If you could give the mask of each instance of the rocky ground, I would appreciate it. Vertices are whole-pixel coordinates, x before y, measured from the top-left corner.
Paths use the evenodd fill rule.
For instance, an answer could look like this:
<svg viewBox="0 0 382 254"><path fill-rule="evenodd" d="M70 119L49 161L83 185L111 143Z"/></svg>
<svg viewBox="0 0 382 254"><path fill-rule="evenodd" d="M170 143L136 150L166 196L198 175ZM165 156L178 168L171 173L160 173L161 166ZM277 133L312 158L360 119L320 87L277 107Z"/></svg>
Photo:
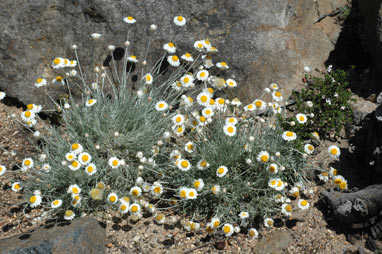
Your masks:
<svg viewBox="0 0 382 254"><path fill-rule="evenodd" d="M372 253L365 248L365 242L368 237L366 232L351 232L342 230L334 223L328 224L324 214L325 209L318 202L321 191L332 186L327 183L323 185L312 180L309 191L305 194L312 206L306 211L297 210L290 219L280 218L272 230L259 226L260 238L253 240L249 239L245 232L238 233L228 239L218 235L211 237L203 230L194 233L190 233L184 230L182 224L184 218L170 211L166 216L166 223L162 225L155 224L151 217L144 218L138 222L134 223L112 212L96 217L105 223L107 232L106 253L229 253L345 253ZM10 184L12 178L23 177L18 173L12 170L13 165L21 162L23 158L33 153L33 149L30 145L25 131L19 130L11 120L11 114L19 115L23 109L15 106L10 106L0 103L0 147L4 148L11 152L0 151L0 162L8 167L9 172L0 177L0 238L4 238L34 229L46 222L38 217L42 211L36 209L30 210L24 208L22 196L11 191ZM324 141L319 146L311 163L318 166L327 167L331 162L327 160L326 152L327 148L332 142ZM356 111L361 117L374 110L376 104L357 97ZM348 137L344 137L337 142L344 152L348 148ZM356 179L349 178L350 187L357 186ZM346 170L346 163L339 166L340 173ZM359 248L365 252L356 252Z"/></svg>

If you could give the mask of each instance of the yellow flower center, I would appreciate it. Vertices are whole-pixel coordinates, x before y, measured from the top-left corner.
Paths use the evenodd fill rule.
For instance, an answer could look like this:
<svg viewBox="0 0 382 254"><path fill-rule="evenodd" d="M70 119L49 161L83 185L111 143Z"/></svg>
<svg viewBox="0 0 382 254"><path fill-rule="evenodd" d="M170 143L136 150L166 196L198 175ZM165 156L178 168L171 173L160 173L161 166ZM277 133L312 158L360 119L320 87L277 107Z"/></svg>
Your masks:
<svg viewBox="0 0 382 254"><path fill-rule="evenodd" d="M72 164L72 166L76 168L77 166L78 168L79 164L77 161L73 161Z"/></svg>
<svg viewBox="0 0 382 254"><path fill-rule="evenodd" d="M32 196L29 198L29 202L33 204L34 203L36 202L37 198L36 196Z"/></svg>
<svg viewBox="0 0 382 254"><path fill-rule="evenodd" d="M303 206L307 206L308 202L305 200L303 200L303 202L302 200L300 204Z"/></svg>
<svg viewBox="0 0 382 254"><path fill-rule="evenodd" d="M218 174L223 174L225 170L224 171L224 167L223 169L222 167L218 169Z"/></svg>
<svg viewBox="0 0 382 254"><path fill-rule="evenodd" d="M252 237L256 236L255 235L255 231L254 230L250 230L249 232L249 236Z"/></svg>
<svg viewBox="0 0 382 254"><path fill-rule="evenodd" d="M274 166L270 166L269 169L270 172L273 173L277 170L276 169Z"/></svg>
<svg viewBox="0 0 382 254"><path fill-rule="evenodd" d="M185 161L185 160L181 162L181 166L184 168L187 168L189 165L188 161Z"/></svg>
<svg viewBox="0 0 382 254"><path fill-rule="evenodd" d="M53 206L54 204L55 206L59 204L59 200L54 200L53 202Z"/></svg>
<svg viewBox="0 0 382 254"><path fill-rule="evenodd" d="M338 153L337 149L333 149L329 152L333 155L336 155Z"/></svg>
<svg viewBox="0 0 382 254"><path fill-rule="evenodd" d="M205 122L206 120L207 119L203 116L200 116L199 120L201 121L199 122Z"/></svg>
<svg viewBox="0 0 382 254"><path fill-rule="evenodd" d="M326 172L322 172L321 175L324 176L328 176L328 173Z"/></svg>
<svg viewBox="0 0 382 254"><path fill-rule="evenodd" d="M83 155L82 158L83 161L85 162L89 160L89 156L87 155Z"/></svg>
<svg viewBox="0 0 382 254"><path fill-rule="evenodd" d="M335 184L339 184L343 181L342 180L338 178L339 179L335 179L334 182Z"/></svg>
<svg viewBox="0 0 382 254"><path fill-rule="evenodd" d="M160 193L161 191L161 187L158 186L154 188L154 192L156 193Z"/></svg>
<svg viewBox="0 0 382 254"><path fill-rule="evenodd" d="M36 81L38 83L40 83L44 80L42 78L38 78Z"/></svg>
<svg viewBox="0 0 382 254"><path fill-rule="evenodd" d="M272 186L276 185L276 181L274 180L272 180L271 183Z"/></svg>
<svg viewBox="0 0 382 254"><path fill-rule="evenodd" d="M224 104L225 100L221 98L218 100L218 102L221 106L222 105Z"/></svg>
<svg viewBox="0 0 382 254"><path fill-rule="evenodd" d="M292 137L293 136L293 132L289 131L287 131L286 134L287 137Z"/></svg>
<svg viewBox="0 0 382 254"><path fill-rule="evenodd" d="M208 97L204 95L202 95L200 99L203 103L207 102Z"/></svg>
<svg viewBox="0 0 382 254"><path fill-rule="evenodd" d="M197 46L199 48L203 48L203 44L202 43L198 43Z"/></svg>
<svg viewBox="0 0 382 254"><path fill-rule="evenodd" d="M117 160L113 160L112 163L112 164L114 167L118 166L118 161Z"/></svg>
<svg viewBox="0 0 382 254"><path fill-rule="evenodd" d="M79 144L72 144L72 150L77 150L79 148Z"/></svg>
<svg viewBox="0 0 382 254"><path fill-rule="evenodd" d="M165 104L164 103L160 103L159 106L159 108L164 108Z"/></svg>
<svg viewBox="0 0 382 254"><path fill-rule="evenodd" d="M174 44L171 42L167 44L169 45L168 46L172 48L173 46L174 48Z"/></svg>
<svg viewBox="0 0 382 254"><path fill-rule="evenodd" d="M60 59L59 58L55 58L57 59L54 59L54 64L57 65L60 63Z"/></svg>
<svg viewBox="0 0 382 254"><path fill-rule="evenodd" d="M252 103L251 105L250 103L248 106L248 109L252 109L253 107Z"/></svg>
<svg viewBox="0 0 382 254"><path fill-rule="evenodd" d="M197 188L200 186L200 181L195 181L194 183L194 187Z"/></svg>
<svg viewBox="0 0 382 254"><path fill-rule="evenodd" d="M71 210L66 210L65 212L65 216L69 217L73 216L73 211Z"/></svg>
<svg viewBox="0 0 382 254"><path fill-rule="evenodd" d="M28 110L32 110L34 106L32 105L34 104L28 104L27 107Z"/></svg>
<svg viewBox="0 0 382 254"><path fill-rule="evenodd" d="M110 202L114 203L116 200L116 196L113 195L109 197Z"/></svg>
<svg viewBox="0 0 382 254"><path fill-rule="evenodd" d="M146 75L146 81L151 81L151 76L150 75Z"/></svg>
<svg viewBox="0 0 382 254"><path fill-rule="evenodd" d="M222 67L223 66L227 66L227 63L225 62L221 62Z"/></svg>
<svg viewBox="0 0 382 254"><path fill-rule="evenodd" d="M62 80L63 80L61 76L57 76L56 79L57 82L62 82Z"/></svg>
<svg viewBox="0 0 382 254"><path fill-rule="evenodd" d="M282 93L281 95L281 92L277 91L275 94L276 97L281 97Z"/></svg>
<svg viewBox="0 0 382 254"><path fill-rule="evenodd" d="M186 191L185 190L181 190L180 192L180 196L183 198L186 197Z"/></svg>
<svg viewBox="0 0 382 254"><path fill-rule="evenodd" d="M27 166L30 166L31 165L31 161L29 160L27 160L23 163Z"/></svg>
<svg viewBox="0 0 382 254"><path fill-rule="evenodd" d="M217 222L216 220L213 224L214 229L215 228L219 227L220 223L221 222L217 220Z"/></svg>
<svg viewBox="0 0 382 254"><path fill-rule="evenodd" d="M93 168L92 166L89 166L87 169L88 172L91 173L92 173L94 169Z"/></svg>
<svg viewBox="0 0 382 254"><path fill-rule="evenodd" d="M292 206L288 204L288 205L285 206L285 210L288 212L292 212Z"/></svg>
<svg viewBox="0 0 382 254"><path fill-rule="evenodd" d="M300 121L304 121L306 119L302 116L300 116L299 119Z"/></svg>
<svg viewBox="0 0 382 254"><path fill-rule="evenodd" d="M129 197L126 197L126 196L121 199L126 202L130 202L130 201Z"/></svg>
<svg viewBox="0 0 382 254"><path fill-rule="evenodd" d="M98 184L97 182L97 188L100 189L104 189L105 185L103 183L99 182Z"/></svg>
<svg viewBox="0 0 382 254"><path fill-rule="evenodd" d="M139 191L137 190L133 190L132 193L133 196L138 196L139 195Z"/></svg>
<svg viewBox="0 0 382 254"><path fill-rule="evenodd" d="M72 190L72 191L74 194L78 194L79 193L79 189L77 187L73 187Z"/></svg>
<svg viewBox="0 0 382 254"><path fill-rule="evenodd" d="M120 208L123 212L124 211L127 209L127 206L123 204L120 206Z"/></svg>
<svg viewBox="0 0 382 254"><path fill-rule="evenodd" d="M155 217L157 221L161 221L164 217L164 215L163 214L159 214Z"/></svg>
<svg viewBox="0 0 382 254"><path fill-rule="evenodd" d="M136 56L133 55L129 57L133 58L131 59L136 59Z"/></svg>
<svg viewBox="0 0 382 254"><path fill-rule="evenodd" d="M190 197L194 197L195 195L196 194L192 191L190 191L189 194Z"/></svg>
<svg viewBox="0 0 382 254"><path fill-rule="evenodd" d="M133 207L132 205L131 211L134 213L138 211L138 207L134 205Z"/></svg>
<svg viewBox="0 0 382 254"><path fill-rule="evenodd" d="M191 56L191 54L189 53L185 53L185 57L188 58L192 57Z"/></svg>
<svg viewBox="0 0 382 254"><path fill-rule="evenodd" d="M215 100L214 99L210 99L209 105L210 104L211 106L215 105Z"/></svg>
<svg viewBox="0 0 382 254"><path fill-rule="evenodd" d="M308 150L313 151L314 149L315 148L311 145L309 145L308 148Z"/></svg>
<svg viewBox="0 0 382 254"><path fill-rule="evenodd" d="M205 72L201 72L200 75L200 77L205 77L206 75L206 73Z"/></svg>
<svg viewBox="0 0 382 254"><path fill-rule="evenodd" d="M190 77L185 77L183 80L184 83L188 83L190 79L188 78Z"/></svg>
<svg viewBox="0 0 382 254"><path fill-rule="evenodd" d="M227 129L227 130L229 133L233 133L234 132L234 128L231 126L230 125Z"/></svg>
<svg viewBox="0 0 382 254"><path fill-rule="evenodd" d="M177 124L178 123L182 121L182 117L178 116L176 119Z"/></svg>
<svg viewBox="0 0 382 254"><path fill-rule="evenodd" d="M183 17L182 16L178 16L177 19L179 22L183 21Z"/></svg>
<svg viewBox="0 0 382 254"><path fill-rule="evenodd" d="M334 169L333 168L332 173L334 176L337 175L337 171L338 170Z"/></svg>
<svg viewBox="0 0 382 254"><path fill-rule="evenodd" d="M281 187L282 185L282 181L277 181L277 187Z"/></svg>
<svg viewBox="0 0 382 254"><path fill-rule="evenodd" d="M299 191L297 191L293 193L294 198L295 197L298 197L299 195Z"/></svg>
<svg viewBox="0 0 382 254"><path fill-rule="evenodd" d="M339 185L340 189L346 189L347 185L346 182L341 182Z"/></svg>
<svg viewBox="0 0 382 254"><path fill-rule="evenodd" d="M227 120L231 123L234 123L235 121L235 119L233 118L229 118L229 120Z"/></svg>
<svg viewBox="0 0 382 254"><path fill-rule="evenodd" d="M262 102L260 101L256 101L255 104L256 107L260 108L262 106Z"/></svg>
<svg viewBox="0 0 382 254"><path fill-rule="evenodd" d="M179 126L177 130L178 133L182 133L183 131L183 130L182 126Z"/></svg>
<svg viewBox="0 0 382 254"><path fill-rule="evenodd" d="M203 160L203 162L202 160L200 164L202 167L206 167L207 165L207 161Z"/></svg>
<svg viewBox="0 0 382 254"><path fill-rule="evenodd" d="M193 148L193 146L194 145L191 144L187 145L187 148L190 150L194 149Z"/></svg>
<svg viewBox="0 0 382 254"><path fill-rule="evenodd" d="M131 21L135 19L134 18L130 16L128 16L127 19Z"/></svg>
<svg viewBox="0 0 382 254"><path fill-rule="evenodd" d="M232 229L228 226L224 226L223 229L224 233L228 234L231 230Z"/></svg>
<svg viewBox="0 0 382 254"><path fill-rule="evenodd" d="M267 162L269 158L268 157L267 155L262 155L260 159L262 160L260 161Z"/></svg>
<svg viewBox="0 0 382 254"><path fill-rule="evenodd" d="M267 223L268 226L273 226L273 221L272 220L268 220Z"/></svg>
<svg viewBox="0 0 382 254"><path fill-rule="evenodd" d="M14 187L16 190L20 189L20 185L19 184L15 184Z"/></svg>
<svg viewBox="0 0 382 254"><path fill-rule="evenodd" d="M28 118L31 116L31 112L30 111L26 111L24 115Z"/></svg>
<svg viewBox="0 0 382 254"><path fill-rule="evenodd" d="M179 60L177 56L175 56L175 55L171 57L172 61L177 62Z"/></svg>

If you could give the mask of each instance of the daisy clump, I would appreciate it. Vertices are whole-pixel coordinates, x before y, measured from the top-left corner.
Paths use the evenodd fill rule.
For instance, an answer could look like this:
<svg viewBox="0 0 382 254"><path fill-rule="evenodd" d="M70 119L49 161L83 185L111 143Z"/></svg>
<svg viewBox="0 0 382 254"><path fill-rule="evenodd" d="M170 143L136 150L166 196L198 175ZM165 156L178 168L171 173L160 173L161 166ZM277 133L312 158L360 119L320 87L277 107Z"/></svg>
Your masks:
<svg viewBox="0 0 382 254"><path fill-rule="evenodd" d="M286 199L294 185L305 182L305 163L304 148L296 141L298 134L292 130L283 130L274 117L281 113L285 97L280 86L274 83L259 97L245 104L237 98L223 97L224 93L232 95L240 83L227 73L229 62L215 61L218 50L210 40L201 38L185 48L176 47L176 42L168 42L160 49L164 54L156 63L148 63L146 59L137 59L138 52L133 52L128 41L124 42L124 54L118 65L112 51L117 47L110 45L104 49L111 53L110 69L95 67L92 75L84 75L78 56L79 47L72 47L75 60L57 57L52 61L52 72L54 76L38 81L39 87L60 85L68 87L68 99L54 102L60 114L60 126L42 126L35 144L40 154L37 158L26 157L20 168L29 180L24 182L14 181L12 190L24 193L27 205L48 210L50 215L70 220L82 214L113 210L128 216L135 221L140 219L144 213L152 214L157 224L165 223L165 213L157 211L153 204L159 204L162 210L175 209L191 218L186 225L188 231L198 230L201 221L207 222L208 233L222 232L228 237L240 231L240 227L250 227L248 236L255 239L258 235L252 224L254 218L268 218L266 227L273 226L271 216L277 214L291 215L293 211ZM21 123L37 121L40 108L33 104L21 116ZM133 74L138 76L135 83L131 81L132 65L141 62L144 69ZM172 19L178 29L187 24L187 17L177 16ZM139 25L139 20L127 15L123 20L126 26ZM72 86L80 87L83 92L81 99L70 94ZM300 114L295 120L304 125L310 117ZM95 33L88 36L102 44L102 34ZM302 201L298 208L309 209L309 204ZM165 72L161 69L164 61L168 62ZM32 126L26 129L34 134L36 130ZM74 75L61 76L63 70ZM150 26L151 32L161 28ZM308 151L313 151L314 147L307 146ZM3 167L0 174L7 173ZM84 76L93 77L87 81Z"/></svg>

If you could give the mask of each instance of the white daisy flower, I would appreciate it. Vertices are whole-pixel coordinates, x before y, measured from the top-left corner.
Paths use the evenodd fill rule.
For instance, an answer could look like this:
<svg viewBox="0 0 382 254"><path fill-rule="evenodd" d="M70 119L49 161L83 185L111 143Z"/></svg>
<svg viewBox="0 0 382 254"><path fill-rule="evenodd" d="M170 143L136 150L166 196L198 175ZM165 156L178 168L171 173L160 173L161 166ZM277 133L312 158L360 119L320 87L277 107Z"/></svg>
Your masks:
<svg viewBox="0 0 382 254"><path fill-rule="evenodd" d="M180 26L184 26L186 23L186 19L182 16L176 16L176 18L175 16L173 20L175 24L175 25Z"/></svg>
<svg viewBox="0 0 382 254"><path fill-rule="evenodd" d="M291 205L289 204L283 204L282 207L282 211L281 211L284 215L289 216L293 215L292 214L292 210L293 210Z"/></svg>
<svg viewBox="0 0 382 254"><path fill-rule="evenodd" d="M57 69L65 67L65 59L61 57L58 57L54 59L52 63L52 67L55 69Z"/></svg>
<svg viewBox="0 0 382 254"><path fill-rule="evenodd" d="M141 207L138 203L134 203L129 206L129 211L131 214L135 214L140 213L141 209Z"/></svg>
<svg viewBox="0 0 382 254"><path fill-rule="evenodd" d="M253 103L254 106L255 104L256 109L261 111L265 110L267 105L266 104L265 102L259 99L256 99Z"/></svg>
<svg viewBox="0 0 382 254"><path fill-rule="evenodd" d="M244 211L242 212L240 212L239 215L240 219L244 220L245 219L249 218L249 213Z"/></svg>
<svg viewBox="0 0 382 254"><path fill-rule="evenodd" d="M281 92L279 91L274 91L272 94L273 101L274 99L276 102L280 102L283 101L283 97Z"/></svg>
<svg viewBox="0 0 382 254"><path fill-rule="evenodd" d="M319 175L318 173L318 177L321 181L325 182L328 182L329 180L329 176L328 172L325 171L321 172Z"/></svg>
<svg viewBox="0 0 382 254"><path fill-rule="evenodd" d="M202 56L203 66L207 69L209 69L214 66L212 59L213 58L209 55L204 55Z"/></svg>
<svg viewBox="0 0 382 254"><path fill-rule="evenodd" d="M23 189L21 182L14 182L12 185L11 189L13 190L11 191L17 192Z"/></svg>
<svg viewBox="0 0 382 254"><path fill-rule="evenodd" d="M208 107L209 105L210 100L210 96L209 93L202 92L198 94L197 99L198 104L202 105L203 106Z"/></svg>
<svg viewBox="0 0 382 254"><path fill-rule="evenodd" d="M90 176L96 173L97 172L96 167L96 165L92 163L91 163L85 168L85 172L88 173L86 174Z"/></svg>
<svg viewBox="0 0 382 254"><path fill-rule="evenodd" d="M337 175L337 169L336 169L332 167L330 167L329 173L331 177L333 177Z"/></svg>
<svg viewBox="0 0 382 254"><path fill-rule="evenodd" d="M259 235L258 231L254 228L250 228L248 231L248 237L252 239L257 239Z"/></svg>
<svg viewBox="0 0 382 254"><path fill-rule="evenodd" d="M273 82L270 86L271 89L275 91L279 89L279 88L278 84L274 83Z"/></svg>
<svg viewBox="0 0 382 254"><path fill-rule="evenodd" d="M256 109L255 105L251 103L251 104L246 105L244 108L245 111L254 111Z"/></svg>
<svg viewBox="0 0 382 254"><path fill-rule="evenodd" d="M134 55L132 55L127 58L127 59L129 62L138 63L137 57Z"/></svg>
<svg viewBox="0 0 382 254"><path fill-rule="evenodd" d="M242 105L242 103L238 98L234 98L233 100L232 98L231 105L236 106L238 107Z"/></svg>
<svg viewBox="0 0 382 254"><path fill-rule="evenodd" d="M310 144L305 144L304 147L304 152L308 154L312 154L314 151L314 146Z"/></svg>
<svg viewBox="0 0 382 254"><path fill-rule="evenodd" d="M165 222L165 215L162 213L157 213L154 217L154 221L158 224L164 224Z"/></svg>
<svg viewBox="0 0 382 254"><path fill-rule="evenodd" d="M97 101L96 99L91 99L87 100L87 101L85 105L88 107L90 107L94 105Z"/></svg>
<svg viewBox="0 0 382 254"><path fill-rule="evenodd" d="M120 165L120 161L119 159L115 157L111 157L108 161L109 166L113 168L118 168Z"/></svg>
<svg viewBox="0 0 382 254"><path fill-rule="evenodd" d="M78 155L78 160L82 165L86 165L89 164L92 158L90 154L86 152L83 152Z"/></svg>
<svg viewBox="0 0 382 254"><path fill-rule="evenodd" d="M217 195L220 193L221 189L222 188L218 185L213 185L211 188L211 190L212 194Z"/></svg>
<svg viewBox="0 0 382 254"><path fill-rule="evenodd" d="M34 194L35 195L30 196L28 202L29 200L29 205L33 208L39 206L41 203L42 199L41 195L39 191L35 191Z"/></svg>
<svg viewBox="0 0 382 254"><path fill-rule="evenodd" d="M225 176L228 172L228 168L225 166L221 166L216 170L216 174L218 177L222 177Z"/></svg>
<svg viewBox="0 0 382 254"><path fill-rule="evenodd" d="M54 199L51 203L51 208L56 209L54 208L59 208L62 204L62 200L60 199L56 199L55 201Z"/></svg>
<svg viewBox="0 0 382 254"><path fill-rule="evenodd" d="M227 124L223 126L224 132L227 136L231 136L231 137L236 135L237 129L235 125L229 124Z"/></svg>
<svg viewBox="0 0 382 254"><path fill-rule="evenodd" d="M226 125L236 125L238 122L237 118L233 117L228 117L227 119L226 117L225 124Z"/></svg>
<svg viewBox="0 0 382 254"><path fill-rule="evenodd" d="M72 160L76 159L76 154L72 152L70 152L66 154L65 157L67 161L74 161Z"/></svg>
<svg viewBox="0 0 382 254"><path fill-rule="evenodd" d="M199 51L203 51L205 47L203 41L199 40L200 41L195 41L194 44L194 48Z"/></svg>
<svg viewBox="0 0 382 254"><path fill-rule="evenodd" d="M67 190L67 193L77 195L81 193L81 188L76 184L72 184L74 185L70 185Z"/></svg>
<svg viewBox="0 0 382 254"><path fill-rule="evenodd" d="M57 76L56 78L52 80L52 82L53 84L62 85L62 86L65 85L65 81L64 80L61 76Z"/></svg>
<svg viewBox="0 0 382 254"><path fill-rule="evenodd" d="M4 99L6 97L6 93L1 91L0 92L0 101Z"/></svg>
<svg viewBox="0 0 382 254"><path fill-rule="evenodd" d="M196 190L197 189L192 188L188 188L186 194L186 199L196 199L198 195L198 194Z"/></svg>
<svg viewBox="0 0 382 254"><path fill-rule="evenodd" d="M171 55L167 57L167 59L168 63L172 66L177 67L181 64L180 63L178 56L174 55Z"/></svg>
<svg viewBox="0 0 382 254"><path fill-rule="evenodd" d="M129 24L133 24L137 21L131 16L129 16L124 18L123 17L123 21Z"/></svg>
<svg viewBox="0 0 382 254"><path fill-rule="evenodd" d="M181 77L180 81L183 86L187 88L192 87L193 85L193 83L194 79L192 75L187 74L185 75L182 77Z"/></svg>
<svg viewBox="0 0 382 254"><path fill-rule="evenodd" d="M214 115L214 111L212 107L207 107L202 110L202 115L206 118L210 118Z"/></svg>
<svg viewBox="0 0 382 254"><path fill-rule="evenodd" d="M64 215L64 219L67 220L73 220L75 216L75 213L71 210L66 210Z"/></svg>
<svg viewBox="0 0 382 254"><path fill-rule="evenodd" d="M301 210L305 210L309 208L309 204L307 200L301 199L298 201L298 206Z"/></svg>
<svg viewBox="0 0 382 254"><path fill-rule="evenodd" d="M130 190L130 194L131 196L136 198L140 196L141 196L142 192L142 189L140 187L136 186L132 187Z"/></svg>
<svg viewBox="0 0 382 254"><path fill-rule="evenodd" d="M307 116L304 114L300 113L299 112L296 116L297 121L301 124L303 124L307 122Z"/></svg>
<svg viewBox="0 0 382 254"><path fill-rule="evenodd" d="M24 122L30 121L34 119L36 115L35 114L33 111L25 110L27 111L23 111L21 114L21 117Z"/></svg>
<svg viewBox="0 0 382 254"><path fill-rule="evenodd" d="M182 83L179 81L175 81L171 86L174 90L179 91L182 89Z"/></svg>
<svg viewBox="0 0 382 254"><path fill-rule="evenodd" d="M170 43L167 43L163 45L163 49L167 51L168 53L172 54L176 52L176 47L172 42L168 42Z"/></svg>
<svg viewBox="0 0 382 254"><path fill-rule="evenodd" d="M200 160L197 165L197 168L200 170L204 170L208 168L209 168L210 164L205 160Z"/></svg>
<svg viewBox="0 0 382 254"><path fill-rule="evenodd" d="M229 67L226 62L219 62L215 65L219 68L222 69L229 69Z"/></svg>
<svg viewBox="0 0 382 254"><path fill-rule="evenodd" d="M180 170L185 171L186 171L190 170L191 166L191 164L188 160L184 159L180 159L178 160L177 161L177 166Z"/></svg>
<svg viewBox="0 0 382 254"><path fill-rule="evenodd" d="M272 174L277 174L278 172L278 165L274 163L273 163L269 165L268 168L268 172Z"/></svg>
<svg viewBox="0 0 382 254"><path fill-rule="evenodd" d="M257 159L257 161L263 163L265 163L269 161L270 157L269 153L266 151L262 151L258 154Z"/></svg>
<svg viewBox="0 0 382 254"><path fill-rule="evenodd" d="M47 84L47 83L46 79L41 78L37 78L35 84L34 82L34 86L38 88L41 87L46 86Z"/></svg>
<svg viewBox="0 0 382 254"><path fill-rule="evenodd" d="M172 117L172 119L173 123L177 125L182 125L184 123L185 119L185 118L182 114L178 114Z"/></svg>
<svg viewBox="0 0 382 254"><path fill-rule="evenodd" d="M42 106L41 105L29 104L27 106L27 110L32 112L36 114L40 113L42 109Z"/></svg>
<svg viewBox="0 0 382 254"><path fill-rule="evenodd" d="M70 170L74 171L78 170L81 166L81 164L78 160L74 160L67 166L71 169Z"/></svg>
<svg viewBox="0 0 382 254"><path fill-rule="evenodd" d="M336 159L337 157L338 159L341 153L340 150L338 146L333 145L328 148L328 152L330 157Z"/></svg>
<svg viewBox="0 0 382 254"><path fill-rule="evenodd" d="M151 188L151 192L154 196L158 196L162 194L163 192L163 187L159 182L155 182Z"/></svg>
<svg viewBox="0 0 382 254"><path fill-rule="evenodd" d="M157 111L163 111L167 109L168 108L168 104L164 101L159 101L158 104L157 102L155 107Z"/></svg>
<svg viewBox="0 0 382 254"><path fill-rule="evenodd" d="M296 133L295 133L291 131L285 131L284 133L283 131L282 138L285 140L289 142L290 141L292 141L296 139L297 137Z"/></svg>
<svg viewBox="0 0 382 254"><path fill-rule="evenodd" d="M191 141L190 141L186 143L185 146L185 151L189 153L193 153L195 149L195 144Z"/></svg>
<svg viewBox="0 0 382 254"><path fill-rule="evenodd" d="M223 232L224 232L225 236L231 236L234 232L234 227L230 224L226 223L228 224L224 224L222 228Z"/></svg>
<svg viewBox="0 0 382 254"><path fill-rule="evenodd" d="M237 87L237 82L235 80L231 79L227 79L226 81L226 85L231 88Z"/></svg>
<svg viewBox="0 0 382 254"><path fill-rule="evenodd" d="M289 192L292 196L296 198L300 196L300 189L298 187L294 187L290 189Z"/></svg>
<svg viewBox="0 0 382 254"><path fill-rule="evenodd" d="M24 168L26 170L32 168L34 166L34 162L32 158L25 158L22 162L22 168Z"/></svg>
<svg viewBox="0 0 382 254"><path fill-rule="evenodd" d="M199 178L199 179L193 181L193 185L196 189L197 191L201 191L204 187L205 185L203 179Z"/></svg>
<svg viewBox="0 0 382 254"><path fill-rule="evenodd" d="M273 227L274 223L274 220L270 218L265 218L264 221L264 225L266 228L270 228Z"/></svg>
<svg viewBox="0 0 382 254"><path fill-rule="evenodd" d="M195 61L194 60L191 54L190 53L186 53L180 57L182 58L182 59L189 62Z"/></svg>
<svg viewBox="0 0 382 254"><path fill-rule="evenodd" d="M108 203L112 204L116 204L118 201L118 197L116 193L112 192L107 196L107 199Z"/></svg>
<svg viewBox="0 0 382 254"><path fill-rule="evenodd" d="M183 125L174 125L172 128L174 132L177 137L183 136L183 134L185 130L185 126Z"/></svg>
<svg viewBox="0 0 382 254"><path fill-rule="evenodd" d="M209 72L206 70L201 70L197 72L196 76L198 80L205 81L207 80L209 76Z"/></svg>
<svg viewBox="0 0 382 254"><path fill-rule="evenodd" d="M122 214L126 214L129 210L129 204L124 202L121 202L120 207L119 205L119 210Z"/></svg>
<svg viewBox="0 0 382 254"><path fill-rule="evenodd" d="M145 74L144 78L146 86L147 85L149 85L153 83L153 77L150 73L146 73L148 74Z"/></svg>

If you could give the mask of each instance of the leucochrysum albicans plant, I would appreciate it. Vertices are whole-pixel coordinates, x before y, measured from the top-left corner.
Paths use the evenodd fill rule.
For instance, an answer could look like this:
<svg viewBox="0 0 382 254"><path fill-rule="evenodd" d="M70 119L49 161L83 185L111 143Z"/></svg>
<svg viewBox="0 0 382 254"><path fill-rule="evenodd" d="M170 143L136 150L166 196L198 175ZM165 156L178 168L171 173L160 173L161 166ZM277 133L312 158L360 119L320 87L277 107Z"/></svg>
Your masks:
<svg viewBox="0 0 382 254"><path fill-rule="evenodd" d="M130 49L130 42L124 42L124 55L119 65L114 58L115 45L107 46L111 57L110 68L96 67L90 81L86 80L77 55L78 47L73 45L73 60L57 56L50 65L56 75L52 77L37 77L34 85L46 93L45 86L59 85L67 88L68 98L53 102L60 113L60 125L35 127L42 106L30 104L17 121L30 131L36 139L37 156L25 158L19 168L26 176L26 181L13 181L12 190L25 194L25 204L33 208L40 208L49 216L54 216L70 220L81 215L114 210L136 221L145 213L151 213L158 224L165 223L165 211L170 208L182 213L188 218L184 226L188 231L197 230L202 222L209 233L222 230L228 237L242 227L249 228L248 235L254 238L259 234L253 226L255 218L264 220L264 227L273 226L272 216L279 214L289 216L297 209L308 209L309 203L300 195L304 189L306 154L292 131L285 131L280 128L274 116L282 111L283 96L277 84L272 84L260 98L245 106L238 98L233 98L234 90L239 85L227 72L229 65L223 61L214 62L218 50L206 39L196 41L189 49L178 49L173 41L163 42L163 56L151 66L146 60L150 43L140 60ZM174 17L174 25L183 26L187 22L183 16ZM95 42L102 43L102 34L94 33L92 37ZM136 22L131 16L124 19L129 27ZM76 88L82 91L80 98L72 93ZM150 32L154 34L157 27L151 24ZM136 83L130 80L133 74L138 76Z"/></svg>

